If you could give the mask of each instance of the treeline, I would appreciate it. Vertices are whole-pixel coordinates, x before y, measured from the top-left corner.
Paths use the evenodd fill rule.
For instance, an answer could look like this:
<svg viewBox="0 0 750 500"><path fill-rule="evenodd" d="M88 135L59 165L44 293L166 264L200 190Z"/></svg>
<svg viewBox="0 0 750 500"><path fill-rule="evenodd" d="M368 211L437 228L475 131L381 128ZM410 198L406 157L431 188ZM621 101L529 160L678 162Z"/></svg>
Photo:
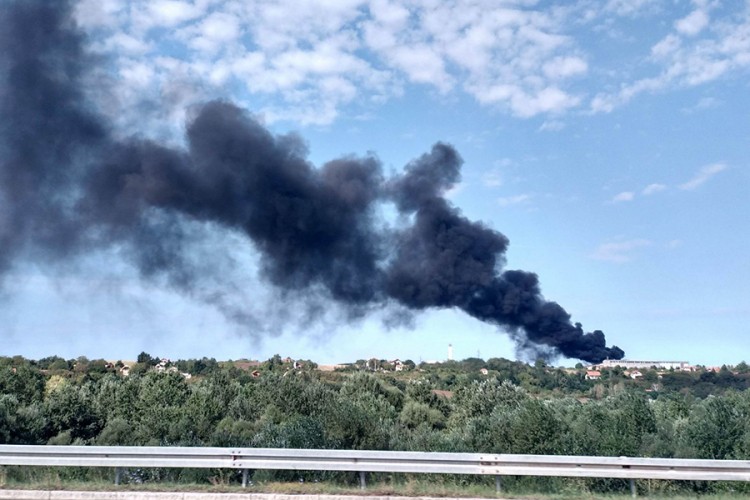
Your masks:
<svg viewBox="0 0 750 500"><path fill-rule="evenodd" d="M588 381L539 366L528 368L565 384L574 384L561 376L583 384L570 393L523 388L530 383L525 371L506 377L493 370L485 375L474 369L461 372L457 362L430 371L414 369L407 373L355 371L348 373L330 373L288 367L269 359L254 376L230 363L216 365L207 374L189 379L179 373L150 371L125 377L115 372L77 374L71 366L67 376L21 358L0 358L0 444L207 446L233 446L582 455L704 458L711 459L750 459L750 390L730 390L701 399L680 391L655 395L616 379L585 388ZM594 387L605 387L604 394L596 400ZM586 398L575 392L582 388L588 391ZM515 363L494 367L511 370Z"/></svg>

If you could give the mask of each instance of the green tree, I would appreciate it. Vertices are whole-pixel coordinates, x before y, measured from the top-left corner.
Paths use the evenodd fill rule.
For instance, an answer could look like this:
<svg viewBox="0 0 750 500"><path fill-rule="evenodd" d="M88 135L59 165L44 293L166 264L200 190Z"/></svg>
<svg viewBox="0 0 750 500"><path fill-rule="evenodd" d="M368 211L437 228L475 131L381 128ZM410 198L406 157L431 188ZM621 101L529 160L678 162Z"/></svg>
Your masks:
<svg viewBox="0 0 750 500"><path fill-rule="evenodd" d="M140 378L139 398L136 403L136 414L139 418L136 431L140 443L151 445L169 445L191 440L192 436L186 436L180 435L185 428L178 425L182 420L184 412L182 408L190 397L190 389L182 376L176 373L164 373L150 372Z"/></svg>
<svg viewBox="0 0 750 500"><path fill-rule="evenodd" d="M158 358L152 356L144 351L142 351L137 357L136 361L139 363L146 365L154 365L158 362Z"/></svg>
<svg viewBox="0 0 750 500"><path fill-rule="evenodd" d="M735 445L741 442L746 428L749 416L742 405L738 404L738 398L720 397L710 397L696 405L689 418L685 430L686 450L696 458L715 459L725 459L734 457Z"/></svg>
<svg viewBox="0 0 750 500"><path fill-rule="evenodd" d="M476 381L456 391L451 403L453 409L452 416L455 425L459 426L472 417L490 415L496 407L500 406L505 409L514 409L519 407L528 397L527 393L519 387L508 381L499 382L494 379L480 381Z"/></svg>
<svg viewBox="0 0 750 500"><path fill-rule="evenodd" d="M411 429L424 425L434 429L439 429L445 427L445 416L439 410L432 408L427 404L414 401L408 401L404 406L399 415L399 421L404 425Z"/></svg>
<svg viewBox="0 0 750 500"><path fill-rule="evenodd" d="M100 431L104 425L104 421L101 415L97 412L91 384L80 386L69 384L62 384L48 395L44 402L44 410L48 423L48 434L52 436L67 432L71 438L85 441L94 438Z"/></svg>
<svg viewBox="0 0 750 500"><path fill-rule="evenodd" d="M96 444L103 446L133 446L139 444L136 439L135 430L132 424L122 417L115 417L106 424L96 439Z"/></svg>
<svg viewBox="0 0 750 500"><path fill-rule="evenodd" d="M0 444L16 444L16 437L19 435L17 417L19 406L19 402L15 395L9 394L0 394Z"/></svg>
<svg viewBox="0 0 750 500"><path fill-rule="evenodd" d="M44 392L45 379L38 369L32 367L28 362L24 360L20 363L14 362L9 358L4 358L4 361L0 358L0 394L13 394L21 404L28 404L35 401L42 401Z"/></svg>

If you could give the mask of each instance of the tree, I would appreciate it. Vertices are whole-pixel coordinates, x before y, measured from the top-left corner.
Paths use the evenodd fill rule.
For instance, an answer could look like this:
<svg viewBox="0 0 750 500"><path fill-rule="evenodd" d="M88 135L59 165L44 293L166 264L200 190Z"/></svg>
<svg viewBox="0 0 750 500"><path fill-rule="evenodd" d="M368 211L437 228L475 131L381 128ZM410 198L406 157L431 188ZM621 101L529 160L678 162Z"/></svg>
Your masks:
<svg viewBox="0 0 750 500"><path fill-rule="evenodd" d="M710 397L698 404L690 415L685 433L687 448L696 458L715 459L733 458L735 446L740 443L744 433L748 415L743 411L736 398L732 399L720 396L718 397Z"/></svg>
<svg viewBox="0 0 750 500"><path fill-rule="evenodd" d="M9 362L4 362L0 363L0 394L11 394L15 396L21 404L28 404L34 401L41 401L43 397L44 387L45 382L44 377L37 369L32 367L28 362L24 361L22 365Z"/></svg>
<svg viewBox="0 0 750 500"><path fill-rule="evenodd" d="M535 399L527 399L518 410L511 413L512 418L510 420L511 452L522 454L561 454L567 451L562 449L561 440L567 433L567 427L546 402Z"/></svg>
<svg viewBox="0 0 750 500"><path fill-rule="evenodd" d="M119 417L115 417L114 419L110 420L102 430L96 440L96 444L103 446L131 446L138 445L132 424L123 418Z"/></svg>
<svg viewBox="0 0 750 500"><path fill-rule="evenodd" d="M236 420L230 417L224 417L217 425L211 439L211 445L219 447L250 446L256 434L255 423L245 420Z"/></svg>
<svg viewBox="0 0 750 500"><path fill-rule="evenodd" d="M239 383L229 378L229 374L225 371L218 371L191 387L190 394L182 408L182 422L183 430L188 432L192 437L204 442L208 442L220 420L226 416L227 410L239 393L240 389Z"/></svg>
<svg viewBox="0 0 750 500"><path fill-rule="evenodd" d="M614 428L609 433L612 453L622 456L639 456L643 445L647 438L656 431L656 419L647 399L641 395L633 392L625 392L608 401L614 418Z"/></svg>
<svg viewBox="0 0 750 500"><path fill-rule="evenodd" d="M518 408L528 397L527 393L519 387L507 381L501 382L492 379L479 382L476 381L465 387L460 388L455 394L451 402L454 409L452 416L456 425L460 425L472 417L491 414L497 406L507 409Z"/></svg>
<svg viewBox="0 0 750 500"><path fill-rule="evenodd" d="M17 416L19 405L18 400L13 394L0 394L0 444L16 444L16 436L19 434L18 429Z"/></svg>
<svg viewBox="0 0 750 500"><path fill-rule="evenodd" d="M97 412L93 395L91 383L81 386L70 384L62 384L48 395L44 402L44 411L49 423L48 434L52 436L68 431L72 439L88 440L96 436L104 425L102 416Z"/></svg>
<svg viewBox="0 0 750 500"><path fill-rule="evenodd" d="M153 357L149 354L144 351L142 351L137 357L137 363L140 363L146 365L152 365L157 364L153 361L156 360L158 363L158 359Z"/></svg>
<svg viewBox="0 0 750 500"><path fill-rule="evenodd" d="M58 356L51 356L37 360L36 364L40 369L45 370L49 369L53 370L58 369L67 369L67 362L62 358Z"/></svg>
<svg viewBox="0 0 750 500"><path fill-rule="evenodd" d="M136 431L142 444L159 445L169 445L181 441L181 433L184 428L183 407L190 396L190 390L184 378L177 373L164 373L150 372L139 379L140 388L135 406L138 419ZM183 425L178 425L181 421Z"/></svg>
<svg viewBox="0 0 750 500"><path fill-rule="evenodd" d="M486 367L485 361L480 358L470 357L461 361L460 364L463 370L470 372L476 372L481 369Z"/></svg>
<svg viewBox="0 0 750 500"><path fill-rule="evenodd" d="M431 428L440 429L445 426L445 416L439 410L432 408L427 404L414 401L409 401L404 406L399 416L399 421L410 429L414 429L422 425L426 425Z"/></svg>

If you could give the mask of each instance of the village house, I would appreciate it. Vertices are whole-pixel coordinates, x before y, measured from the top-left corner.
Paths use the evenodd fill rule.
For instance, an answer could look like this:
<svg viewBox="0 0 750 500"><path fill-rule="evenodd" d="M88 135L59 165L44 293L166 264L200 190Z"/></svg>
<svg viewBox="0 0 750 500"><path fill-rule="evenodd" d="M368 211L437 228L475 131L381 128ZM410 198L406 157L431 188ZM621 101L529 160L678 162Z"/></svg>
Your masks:
<svg viewBox="0 0 750 500"><path fill-rule="evenodd" d="M601 372L597 370L587 370L585 377L588 380L596 380L600 379L601 375Z"/></svg>
<svg viewBox="0 0 750 500"><path fill-rule="evenodd" d="M632 379L636 380L643 377L643 374L638 370L631 370L630 372L626 371L624 374Z"/></svg>

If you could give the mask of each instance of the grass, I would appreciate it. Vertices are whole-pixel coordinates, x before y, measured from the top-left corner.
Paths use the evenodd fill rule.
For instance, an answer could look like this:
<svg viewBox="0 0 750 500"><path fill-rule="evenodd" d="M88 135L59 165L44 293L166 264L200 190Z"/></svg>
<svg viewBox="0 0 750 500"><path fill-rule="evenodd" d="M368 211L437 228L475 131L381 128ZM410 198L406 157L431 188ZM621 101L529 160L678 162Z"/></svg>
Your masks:
<svg viewBox="0 0 750 500"><path fill-rule="evenodd" d="M279 481L260 479L243 488L237 482L237 475L230 476L219 473L202 481L186 481L152 480L141 483L127 483L117 486L113 484L113 471L106 469L99 469L83 478L71 477L65 470L50 468L34 468L33 473L26 469L23 474L0 466L0 489L66 490L71 491L128 491L167 492L260 493L321 495L348 495L410 497L504 498L527 500L626 500L630 498L629 492L615 493L599 493L590 491L590 483L572 480L542 483L535 482L533 478L505 478L503 484L507 489L500 494L496 494L493 477L469 481L460 477L397 475L368 476L367 489L360 490L354 474L329 481ZM675 487L674 483L638 481L639 499L678 500L688 499L711 500L750 500L750 493L730 491L731 485L726 482L726 491L717 493L699 493L681 491ZM748 491L746 485L742 484L741 489Z"/></svg>

